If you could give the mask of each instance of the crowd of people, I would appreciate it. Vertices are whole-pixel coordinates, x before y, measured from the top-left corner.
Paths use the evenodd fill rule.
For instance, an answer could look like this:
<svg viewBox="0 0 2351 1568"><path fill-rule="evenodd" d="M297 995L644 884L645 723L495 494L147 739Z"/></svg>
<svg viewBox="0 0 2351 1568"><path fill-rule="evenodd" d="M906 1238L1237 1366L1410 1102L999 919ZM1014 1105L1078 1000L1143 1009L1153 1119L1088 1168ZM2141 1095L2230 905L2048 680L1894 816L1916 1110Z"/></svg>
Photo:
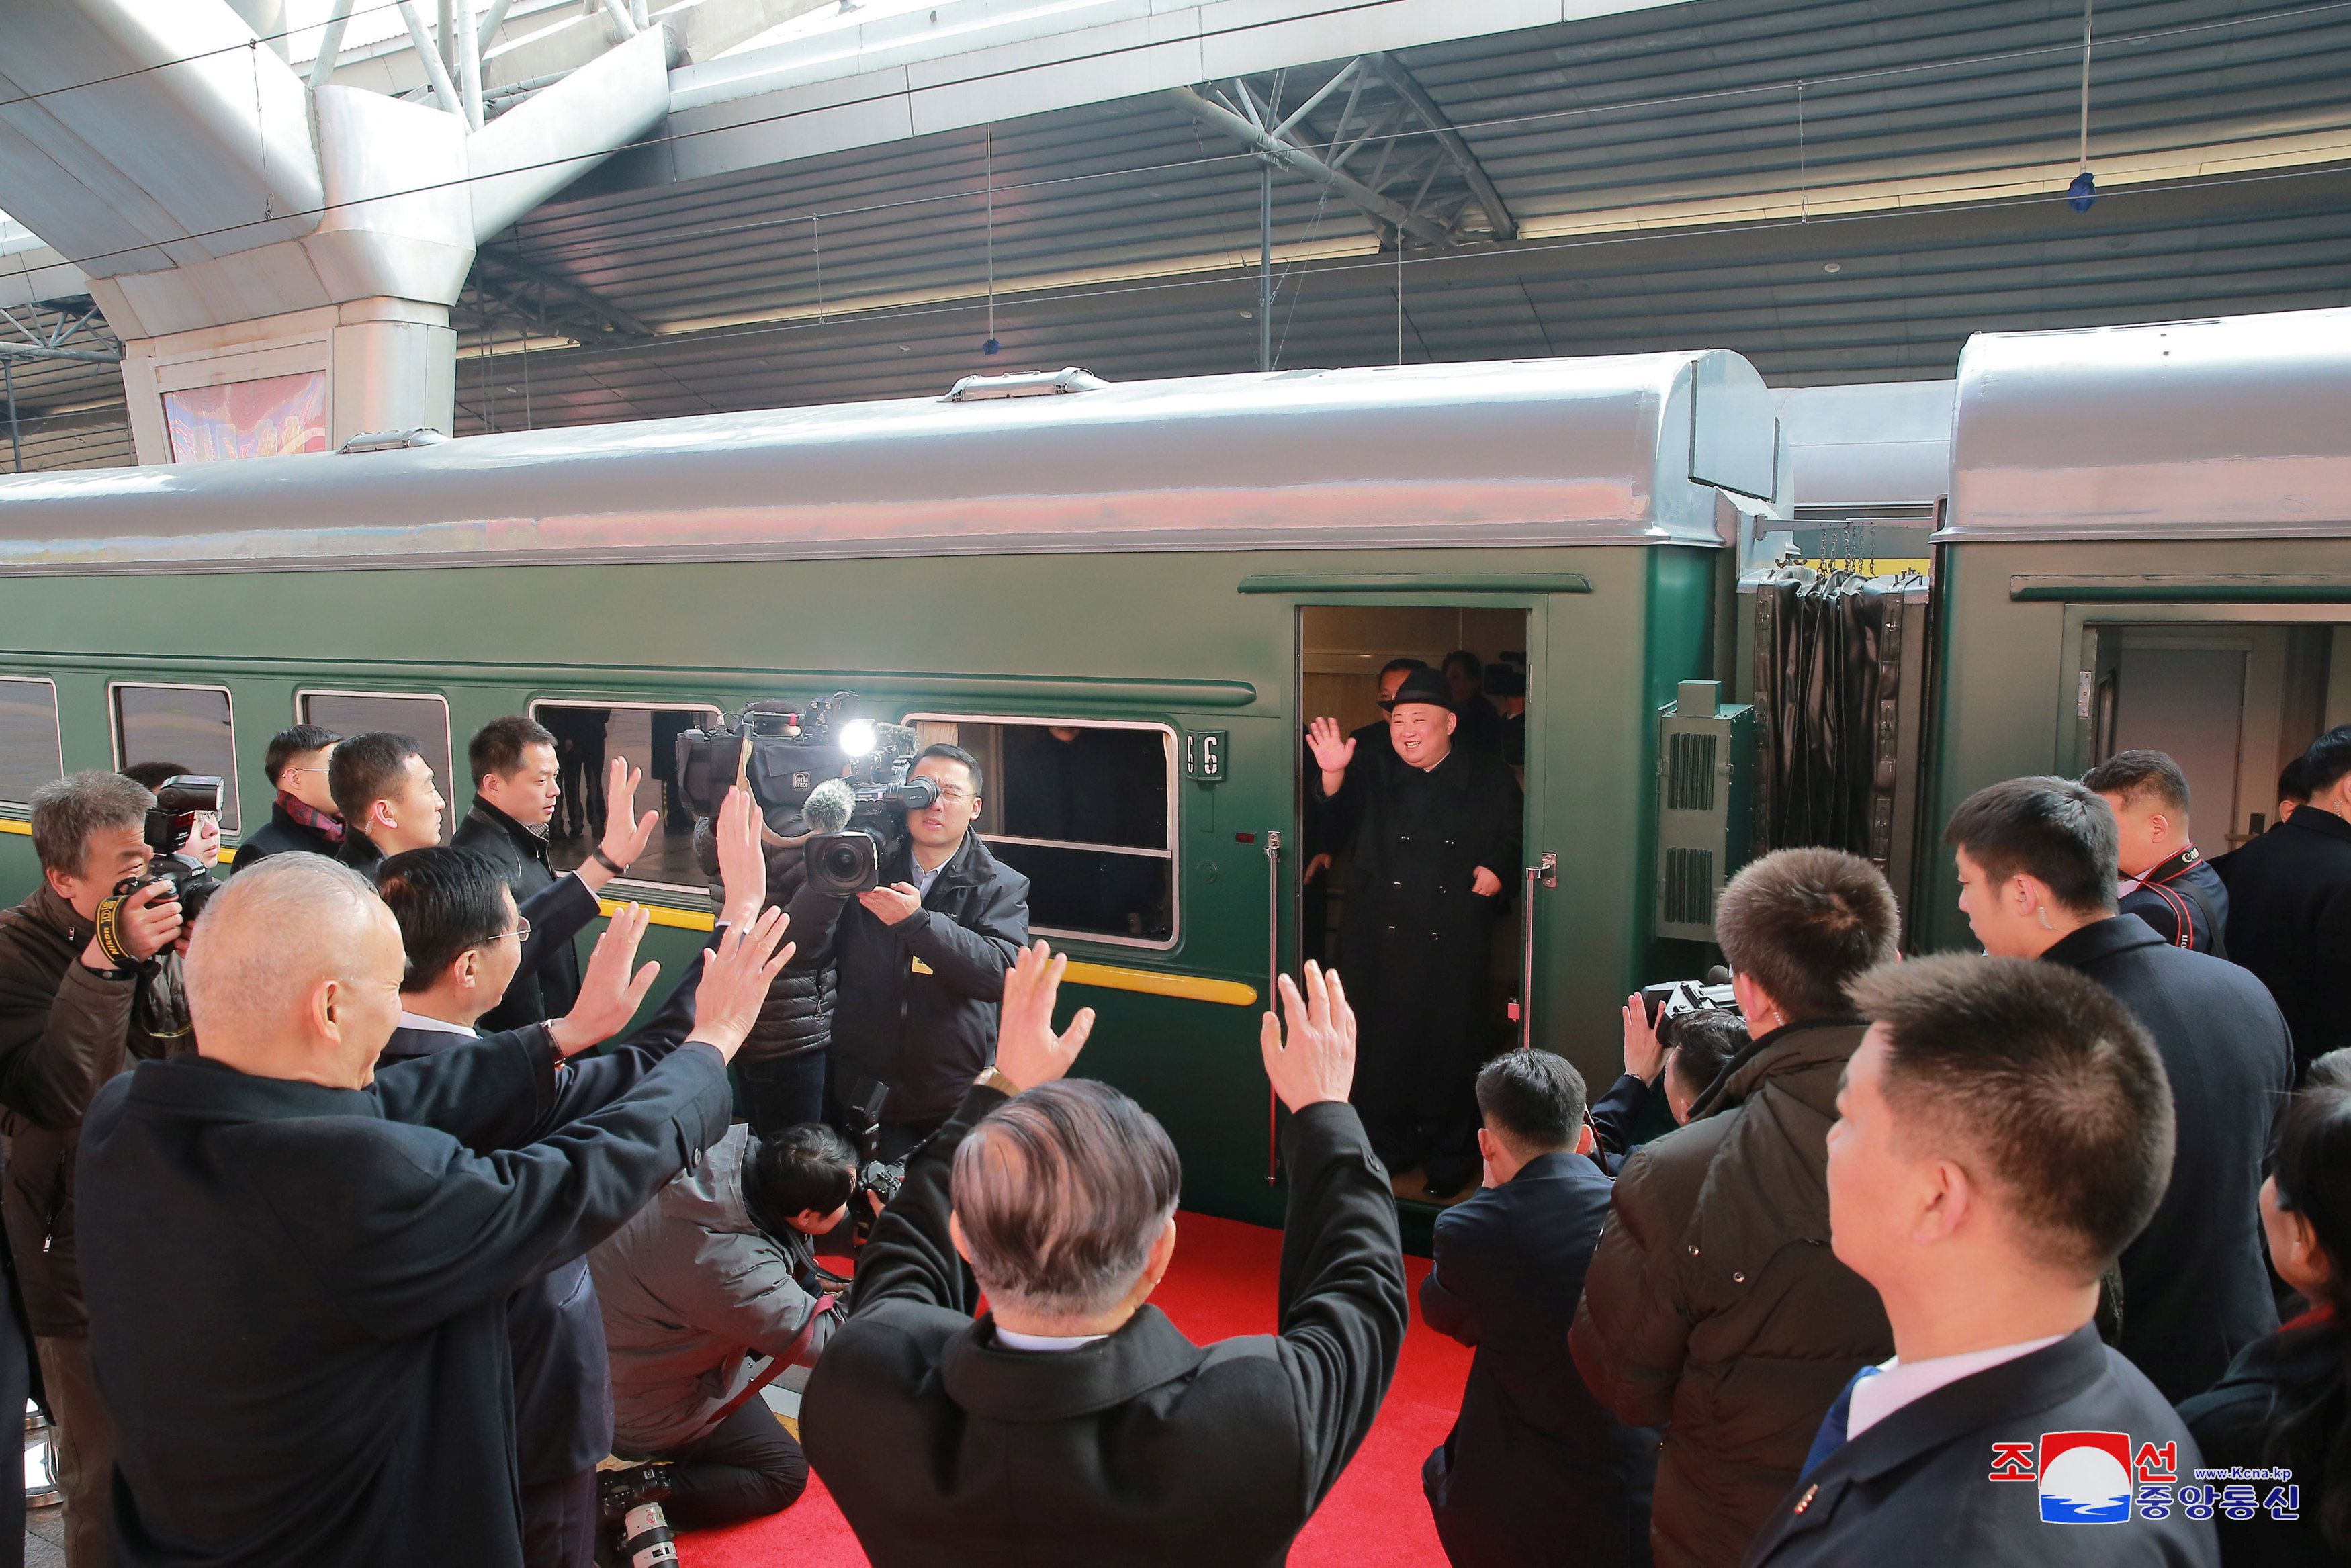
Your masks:
<svg viewBox="0 0 2351 1568"><path fill-rule="evenodd" d="M0 1408L34 1392L53 1417L71 1564L424 1564L589 1568L688 1530L780 1511L820 1473L874 1563L1279 1563L1373 1428L1411 1314L1392 1170L1476 1189L1438 1217L1420 1315L1476 1351L1457 1422L1422 1470L1436 1532L1457 1565L1985 1563L2304 1563L2351 1553L2351 727L2328 732L2287 773L2273 828L2208 863L2173 760L2126 751L2079 779L2013 778L1977 792L1944 827L1979 953L1901 957L1896 896L1875 866L1840 849L1782 848L1740 871L1716 912L1733 1007L1624 1011L1624 1074L1597 1098L1562 1056L1489 1045L1474 1025L1488 922L1520 856L1507 668L1462 659L1384 674L1381 726L1311 725L1309 793L1351 878L1338 965L1282 978L1260 1033L1289 1173L1277 1333L1196 1345L1150 1303L1177 1251L1181 1162L1159 1122L1119 1090L1073 1075L1093 1014L1055 1024L1065 960L1029 940L1027 882L980 842L983 763L943 743L912 764L935 784L862 894L810 888L794 832L735 788L695 837L716 910L709 940L671 984L637 959L648 912L623 905L580 961L578 941L659 824L618 756L589 802L556 734L523 716L485 725L467 748L474 802L446 846L441 784L413 738L294 726L267 749L275 805L194 919L147 869L160 762L46 786L31 814L42 886L0 919L0 1104L11 1146L0 1196L13 1282L0 1327ZM807 1367L798 1437L772 1417L762 1391ZM550 868L556 833L595 840L578 869ZM196 822L184 852L214 858L217 830Z"/></svg>

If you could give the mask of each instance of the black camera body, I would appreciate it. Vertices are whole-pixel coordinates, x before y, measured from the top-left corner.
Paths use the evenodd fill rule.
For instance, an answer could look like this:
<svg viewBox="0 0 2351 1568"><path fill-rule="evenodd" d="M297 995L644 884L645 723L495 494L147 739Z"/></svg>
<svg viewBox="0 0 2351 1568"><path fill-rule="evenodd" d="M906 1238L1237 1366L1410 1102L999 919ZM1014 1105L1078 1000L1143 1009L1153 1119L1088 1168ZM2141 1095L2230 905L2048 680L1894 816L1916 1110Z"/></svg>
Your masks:
<svg viewBox="0 0 2351 1568"><path fill-rule="evenodd" d="M121 905L141 889L160 882L169 884L185 925L193 926L221 885L209 867L188 851L203 815L219 813L224 780L212 775L177 775L162 782L155 791L156 804L146 813L142 837L153 856L146 871L120 882L99 907L96 934L102 950L120 963L133 961L120 945L118 922Z"/></svg>
<svg viewBox="0 0 2351 1568"><path fill-rule="evenodd" d="M1738 1006L1728 969L1715 965L1703 981L1672 981L1644 986L1640 991L1648 1012L1652 1029L1669 1017L1703 1010L1719 1010L1737 1013Z"/></svg>
<svg viewBox="0 0 2351 1568"><path fill-rule="evenodd" d="M814 830L802 840L809 887L824 893L854 894L878 886L881 857L903 831L904 812L933 805L939 793L932 780L907 778L917 747L912 727L859 720L854 693L838 692L801 707L776 701L749 704L729 726L684 732L677 738L677 775L684 802L697 816L713 817L728 787L742 782L775 832L799 815Z"/></svg>

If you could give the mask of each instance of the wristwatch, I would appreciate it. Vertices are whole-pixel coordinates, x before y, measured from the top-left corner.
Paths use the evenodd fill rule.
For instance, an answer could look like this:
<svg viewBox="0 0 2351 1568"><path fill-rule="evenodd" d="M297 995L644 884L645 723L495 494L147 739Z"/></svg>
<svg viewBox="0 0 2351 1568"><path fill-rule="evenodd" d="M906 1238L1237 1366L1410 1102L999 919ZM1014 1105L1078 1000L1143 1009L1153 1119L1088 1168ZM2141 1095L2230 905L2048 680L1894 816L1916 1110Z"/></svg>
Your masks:
<svg viewBox="0 0 2351 1568"><path fill-rule="evenodd" d="M1008 1097L1016 1097L1023 1092L1022 1088L992 1064L974 1080L976 1086L984 1086L995 1089Z"/></svg>
<svg viewBox="0 0 2351 1568"><path fill-rule="evenodd" d="M590 857L616 877L627 875L628 867L616 862L601 849L601 846L590 849Z"/></svg>

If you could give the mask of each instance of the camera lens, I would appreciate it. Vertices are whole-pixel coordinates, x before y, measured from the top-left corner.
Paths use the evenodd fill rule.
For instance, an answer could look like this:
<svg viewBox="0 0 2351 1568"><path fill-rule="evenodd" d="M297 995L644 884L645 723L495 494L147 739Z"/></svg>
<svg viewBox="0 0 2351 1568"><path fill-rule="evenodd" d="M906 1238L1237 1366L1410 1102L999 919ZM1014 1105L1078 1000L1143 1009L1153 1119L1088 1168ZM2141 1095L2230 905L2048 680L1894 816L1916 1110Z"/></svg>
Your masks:
<svg viewBox="0 0 2351 1568"><path fill-rule="evenodd" d="M823 874L828 879L835 881L853 880L862 874L862 858L853 844L836 842L826 846L820 858Z"/></svg>

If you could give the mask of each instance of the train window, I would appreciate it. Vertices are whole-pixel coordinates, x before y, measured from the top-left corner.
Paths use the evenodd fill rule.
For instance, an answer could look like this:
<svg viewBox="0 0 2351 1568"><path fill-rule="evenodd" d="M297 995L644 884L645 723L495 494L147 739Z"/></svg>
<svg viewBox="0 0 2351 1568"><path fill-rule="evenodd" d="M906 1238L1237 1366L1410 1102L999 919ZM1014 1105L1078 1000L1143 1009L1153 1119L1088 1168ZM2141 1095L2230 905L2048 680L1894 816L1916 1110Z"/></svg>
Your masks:
<svg viewBox="0 0 2351 1568"><path fill-rule="evenodd" d="M658 810L662 822L644 856L632 866L628 882L702 893L710 884L695 860L692 846L693 817L680 795L675 773L676 737L684 732L721 722L720 710L708 704L594 703L567 701L538 701L529 705L529 715L556 735L561 794L550 831L550 863L560 871L583 862L602 836L606 808L604 775L611 756L622 756L646 775L638 795L638 811Z"/></svg>
<svg viewBox="0 0 2351 1568"><path fill-rule="evenodd" d="M406 734L417 742L450 808L444 814L443 843L452 839L456 823L470 804L470 784L455 766L447 700L438 694L409 694L356 691L303 690L296 693L295 711L297 722L321 726L343 737L378 731Z"/></svg>
<svg viewBox="0 0 2351 1568"><path fill-rule="evenodd" d="M985 775L979 833L994 855L1031 878L1030 926L1040 934L1074 936L1128 945L1170 947L1176 936L1174 789L1175 736L1163 725L991 719L980 721L918 715L912 720L924 744L945 742L960 745L980 761Z"/></svg>
<svg viewBox="0 0 2351 1568"><path fill-rule="evenodd" d="M62 776L63 767L55 683L44 678L0 677L0 804L28 805L33 792Z"/></svg>
<svg viewBox="0 0 2351 1568"><path fill-rule="evenodd" d="M237 831L239 820L233 708L229 692L223 687L153 683L114 683L110 687L117 768L126 768L144 763L171 763L185 773L217 775L223 779L221 825L225 831Z"/></svg>

